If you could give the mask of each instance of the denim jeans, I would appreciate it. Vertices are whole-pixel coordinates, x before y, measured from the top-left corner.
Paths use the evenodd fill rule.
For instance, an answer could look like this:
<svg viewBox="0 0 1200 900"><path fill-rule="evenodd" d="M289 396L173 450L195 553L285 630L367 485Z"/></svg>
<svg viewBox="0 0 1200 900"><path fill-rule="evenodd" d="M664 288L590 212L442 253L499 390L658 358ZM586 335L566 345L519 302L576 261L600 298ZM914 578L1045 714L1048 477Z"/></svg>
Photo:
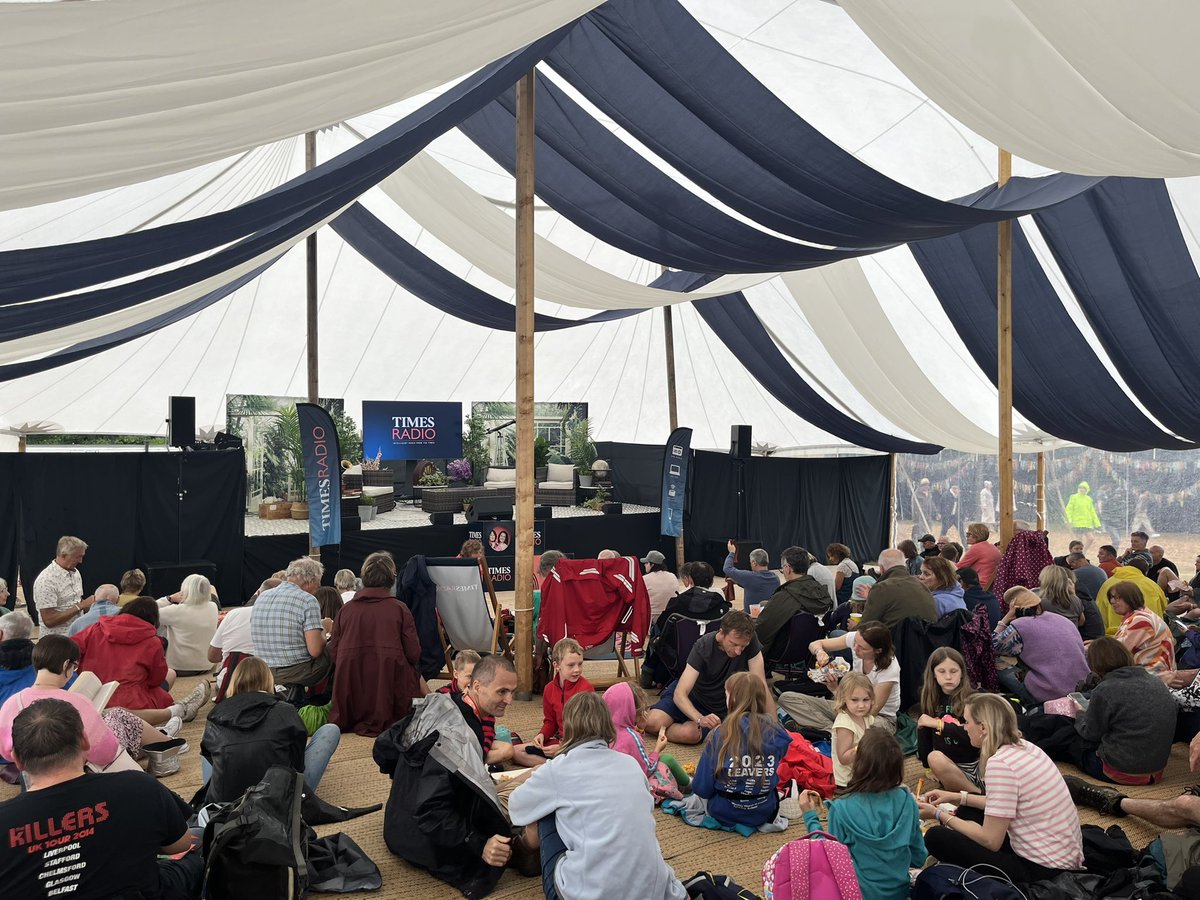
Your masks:
<svg viewBox="0 0 1200 900"><path fill-rule="evenodd" d="M340 730L336 725L326 724L317 729L309 741L304 754L305 762L304 780L307 788L315 792L332 756L340 743ZM212 776L212 767L208 759L201 757L202 781L206 785Z"/></svg>
<svg viewBox="0 0 1200 900"><path fill-rule="evenodd" d="M542 867L543 889L546 900L560 900L555 881L555 873L559 862L566 851L565 844L557 833L555 813L551 814L538 821L538 829Z"/></svg>
<svg viewBox="0 0 1200 900"><path fill-rule="evenodd" d="M1033 697L1018 676L1019 666L1014 666L998 672L998 681L1002 691L1017 697L1026 709L1038 705L1038 701Z"/></svg>

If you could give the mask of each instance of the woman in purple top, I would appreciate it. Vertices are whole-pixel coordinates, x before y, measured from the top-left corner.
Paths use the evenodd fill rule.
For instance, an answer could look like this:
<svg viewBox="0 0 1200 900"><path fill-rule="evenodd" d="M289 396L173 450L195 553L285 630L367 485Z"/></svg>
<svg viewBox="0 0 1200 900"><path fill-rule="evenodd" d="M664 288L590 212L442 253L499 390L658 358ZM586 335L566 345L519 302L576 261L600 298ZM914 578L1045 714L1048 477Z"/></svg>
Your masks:
<svg viewBox="0 0 1200 900"><path fill-rule="evenodd" d="M1013 587L1003 596L1009 610L997 625L992 639L997 656L1010 656L1019 658L1019 665L1000 671L999 678L1002 689L1018 697L1027 707L1068 695L1090 672L1082 639L1075 624L1062 616L1045 614L1039 597L1025 587Z"/></svg>

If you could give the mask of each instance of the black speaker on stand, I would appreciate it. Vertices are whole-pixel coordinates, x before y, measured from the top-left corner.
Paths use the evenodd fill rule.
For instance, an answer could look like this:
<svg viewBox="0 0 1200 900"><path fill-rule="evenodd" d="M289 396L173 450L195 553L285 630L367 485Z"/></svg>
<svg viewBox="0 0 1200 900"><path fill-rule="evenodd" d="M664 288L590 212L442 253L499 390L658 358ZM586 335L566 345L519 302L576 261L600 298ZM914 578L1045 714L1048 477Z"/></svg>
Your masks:
<svg viewBox="0 0 1200 900"><path fill-rule="evenodd" d="M168 446L180 448L190 448L196 443L195 428L195 397L173 396L169 398L168 433Z"/></svg>

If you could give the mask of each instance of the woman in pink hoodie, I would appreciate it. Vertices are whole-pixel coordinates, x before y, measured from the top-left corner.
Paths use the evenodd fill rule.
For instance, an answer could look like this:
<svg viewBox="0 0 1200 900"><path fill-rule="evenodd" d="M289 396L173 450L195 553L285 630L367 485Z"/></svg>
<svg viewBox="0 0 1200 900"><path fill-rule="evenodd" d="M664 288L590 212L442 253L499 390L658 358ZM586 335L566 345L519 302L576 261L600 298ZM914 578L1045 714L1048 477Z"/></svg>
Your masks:
<svg viewBox="0 0 1200 900"><path fill-rule="evenodd" d="M665 730L660 732L653 753L648 753L637 725L648 708L645 696L640 687L627 682L618 682L604 692L603 698L610 711L616 732L616 738L611 749L627 754L641 765L653 787L658 781L657 774L660 762L666 766L681 791L686 791L691 779L672 755L661 753L667 743ZM660 801L666 794L661 790L652 792Z"/></svg>

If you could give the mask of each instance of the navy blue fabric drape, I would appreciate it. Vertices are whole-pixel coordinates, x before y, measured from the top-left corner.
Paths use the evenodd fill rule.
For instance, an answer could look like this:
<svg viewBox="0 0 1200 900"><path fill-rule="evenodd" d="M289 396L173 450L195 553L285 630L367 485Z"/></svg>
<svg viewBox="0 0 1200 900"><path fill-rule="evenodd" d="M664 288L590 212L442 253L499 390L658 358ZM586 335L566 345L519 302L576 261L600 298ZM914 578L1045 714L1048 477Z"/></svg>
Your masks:
<svg viewBox="0 0 1200 900"><path fill-rule="evenodd" d="M1014 179L1002 189L992 187L966 205L925 196L875 171L817 131L751 75L677 0L609 0L575 25L564 40L547 57L547 62L593 103L670 164L731 208L774 230L807 241L834 246L867 248L937 236L1025 212L1073 195L1102 179L1063 174L1037 179Z"/></svg>
<svg viewBox="0 0 1200 900"><path fill-rule="evenodd" d="M495 330L515 331L515 309L513 305L485 292L450 272L408 242L359 204L355 204L330 224L334 231L361 255L413 295L440 310L463 320ZM578 320L565 319L535 313L535 329L540 332L620 319L640 313L641 309L603 311Z"/></svg>
<svg viewBox="0 0 1200 900"><path fill-rule="evenodd" d="M1060 438L1100 449L1123 452L1154 448L1184 449L1190 445L1162 431L1136 407L1108 372L1073 322L1035 257L1019 225L1013 229L1013 378L1014 406L1037 427ZM911 244L912 252L977 365L996 382L997 362L996 329L997 225L984 225L955 235Z"/></svg>
<svg viewBox="0 0 1200 900"><path fill-rule="evenodd" d="M1036 214L1034 219L1109 358L1142 403L1160 421L1180 435L1200 441L1200 356L1193 337L1200 332L1200 279L1182 234L1165 183L1160 179L1110 178L1093 190L1058 207Z"/></svg>
<svg viewBox="0 0 1200 900"><path fill-rule="evenodd" d="M811 247L775 237L733 218L679 185L615 136L555 86L539 78L536 92L537 194L563 216L598 238L631 254L674 268L707 273L767 272L806 268L860 255L864 251ZM460 129L510 174L515 172L515 120L513 91L509 90L460 125Z"/></svg>
<svg viewBox="0 0 1200 900"><path fill-rule="evenodd" d="M70 291L130 275L203 253L244 237L237 250L222 257L223 269L263 252L345 206L506 87L511 86L566 34L569 25L480 71L369 140L268 193L234 209L141 232L73 244L0 253L0 304L10 304ZM191 277L177 286L195 281Z"/></svg>
<svg viewBox="0 0 1200 900"><path fill-rule="evenodd" d="M84 341L39 358L0 365L0 382L6 381L62 366L124 344L189 317L212 305L255 279L276 261L278 257L237 279L195 300L180 307L109 334Z"/></svg>

